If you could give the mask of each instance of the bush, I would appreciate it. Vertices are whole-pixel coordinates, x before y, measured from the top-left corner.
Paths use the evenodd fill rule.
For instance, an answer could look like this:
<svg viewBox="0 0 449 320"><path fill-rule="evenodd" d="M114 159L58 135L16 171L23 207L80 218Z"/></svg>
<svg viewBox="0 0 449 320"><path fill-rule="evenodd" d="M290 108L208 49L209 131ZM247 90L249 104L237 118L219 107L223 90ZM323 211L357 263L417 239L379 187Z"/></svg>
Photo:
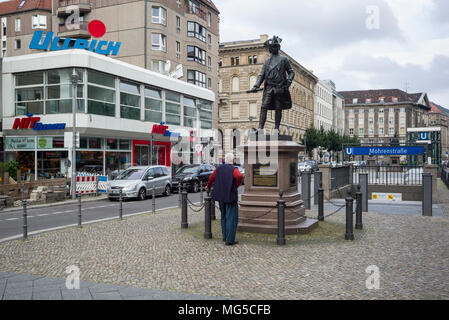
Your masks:
<svg viewBox="0 0 449 320"><path fill-rule="evenodd" d="M17 180L17 172L19 165L20 164L16 161L10 161L7 163L0 163L0 172L3 171L4 171L8 172L9 176L15 180Z"/></svg>

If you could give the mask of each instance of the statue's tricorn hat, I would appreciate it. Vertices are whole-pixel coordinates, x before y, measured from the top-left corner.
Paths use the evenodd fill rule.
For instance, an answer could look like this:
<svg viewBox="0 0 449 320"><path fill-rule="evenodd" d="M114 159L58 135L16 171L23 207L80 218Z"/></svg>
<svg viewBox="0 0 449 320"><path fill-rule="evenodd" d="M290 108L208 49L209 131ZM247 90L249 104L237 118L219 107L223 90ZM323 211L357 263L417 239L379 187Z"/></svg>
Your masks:
<svg viewBox="0 0 449 320"><path fill-rule="evenodd" d="M276 36L272 36L274 37L264 42L264 46L266 47L277 46L275 47L280 47L280 43L282 42L282 39Z"/></svg>

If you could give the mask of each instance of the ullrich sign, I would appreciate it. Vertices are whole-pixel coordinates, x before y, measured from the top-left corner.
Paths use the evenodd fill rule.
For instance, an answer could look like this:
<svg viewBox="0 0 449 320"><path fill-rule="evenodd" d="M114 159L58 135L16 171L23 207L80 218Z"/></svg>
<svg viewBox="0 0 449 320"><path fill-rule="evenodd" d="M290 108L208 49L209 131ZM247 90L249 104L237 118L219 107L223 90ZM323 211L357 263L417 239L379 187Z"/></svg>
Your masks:
<svg viewBox="0 0 449 320"><path fill-rule="evenodd" d="M29 46L30 49L43 50L55 51L73 49L83 49L100 54L107 55L117 55L121 46L121 42L117 42L98 40L77 39L54 37L54 32L47 32L44 37L43 31L35 31ZM104 24L98 20L94 20L89 23L88 28L90 34L94 37L100 37L104 35L106 31ZM70 46L72 42L74 46ZM63 40L62 44L59 43Z"/></svg>

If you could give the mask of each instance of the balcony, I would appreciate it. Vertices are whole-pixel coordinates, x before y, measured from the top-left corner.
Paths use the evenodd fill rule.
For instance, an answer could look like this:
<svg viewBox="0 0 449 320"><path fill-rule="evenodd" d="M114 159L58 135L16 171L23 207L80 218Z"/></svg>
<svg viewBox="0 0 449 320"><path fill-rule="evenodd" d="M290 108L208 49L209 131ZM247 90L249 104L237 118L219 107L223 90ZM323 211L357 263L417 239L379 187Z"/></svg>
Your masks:
<svg viewBox="0 0 449 320"><path fill-rule="evenodd" d="M70 6L76 6L79 8L79 12L82 13L89 13L92 9L93 5L93 1L91 0L60 0L59 2L59 6L57 10L57 16L60 17L64 17L69 15L72 14L71 10L66 11L66 9Z"/></svg>
<svg viewBox="0 0 449 320"><path fill-rule="evenodd" d="M66 23L59 24L58 35L58 36L62 37L77 38L90 38L91 36L88 30L88 26L89 22L85 21L79 22L79 26L73 26L73 28L68 27L64 24Z"/></svg>
<svg viewBox="0 0 449 320"><path fill-rule="evenodd" d="M206 21L207 21L207 13L200 8L199 6L191 4L187 9L187 13L196 15Z"/></svg>

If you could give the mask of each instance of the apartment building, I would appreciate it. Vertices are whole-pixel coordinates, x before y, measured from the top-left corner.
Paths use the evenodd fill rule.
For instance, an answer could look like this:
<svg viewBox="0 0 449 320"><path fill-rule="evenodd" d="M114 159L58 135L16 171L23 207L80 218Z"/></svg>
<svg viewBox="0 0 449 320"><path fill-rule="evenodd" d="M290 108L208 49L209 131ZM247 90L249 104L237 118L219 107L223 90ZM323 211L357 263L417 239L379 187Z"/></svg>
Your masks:
<svg viewBox="0 0 449 320"><path fill-rule="evenodd" d="M320 80L317 84L315 90L315 96L314 119L314 127L318 129L322 127L325 131L329 131L333 126L333 96L331 83Z"/></svg>
<svg viewBox="0 0 449 320"><path fill-rule="evenodd" d="M219 121L218 125L219 133L224 152L232 151L237 153L237 147L247 141L247 134L249 130L258 128L263 92L247 93L254 85L265 61L271 55L263 44L268 39L268 35L262 35L257 39L220 43L220 58L219 103ZM283 116L280 128L280 134L288 134L292 136L294 141L299 142L306 129L313 125L314 109L314 93L318 79L314 74L281 50L280 53L288 57L295 73L295 77L290 89L293 105L291 109L283 111ZM270 130L274 128L274 112L268 111L265 129Z"/></svg>
<svg viewBox="0 0 449 320"><path fill-rule="evenodd" d="M449 125L449 110L433 102L430 102L431 108L429 112L429 118L431 127L441 127L441 160L449 160L449 129L448 131Z"/></svg>

